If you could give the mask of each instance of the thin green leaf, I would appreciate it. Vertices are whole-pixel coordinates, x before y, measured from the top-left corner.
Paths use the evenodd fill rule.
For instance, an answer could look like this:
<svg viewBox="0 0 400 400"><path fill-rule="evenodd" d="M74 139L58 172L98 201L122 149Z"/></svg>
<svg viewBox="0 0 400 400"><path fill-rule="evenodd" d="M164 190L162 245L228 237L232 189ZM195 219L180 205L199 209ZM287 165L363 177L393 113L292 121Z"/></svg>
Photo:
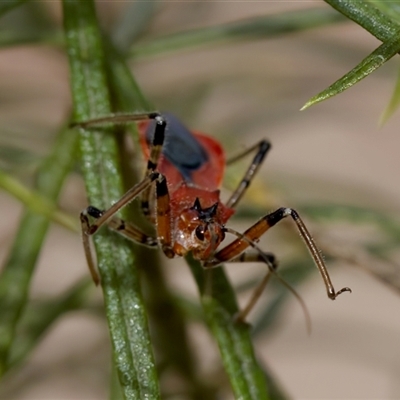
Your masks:
<svg viewBox="0 0 400 400"><path fill-rule="evenodd" d="M62 47L64 43L62 35L58 32L41 32L43 33L35 32L26 32L4 31L4 30L0 32L0 48L33 44L46 44L52 46Z"/></svg>
<svg viewBox="0 0 400 400"><path fill-rule="evenodd" d="M0 376L7 370L9 361L9 351L15 337L15 331L17 323L26 304L33 271L49 225L49 218L27 210L22 218L13 246L0 276L0 321ZM77 135L73 132L64 129L60 133L52 153L44 162L38 171L36 184L37 192L52 202L56 201L65 177L70 170L76 153Z"/></svg>
<svg viewBox="0 0 400 400"><path fill-rule="evenodd" d="M348 73L331 85L326 89L310 99L301 109L302 110L334 96L344 91L357 83L372 73L400 51L400 34L396 33L389 41L385 42Z"/></svg>
<svg viewBox="0 0 400 400"><path fill-rule="evenodd" d="M360 1L348 0L323 0L342 14L357 23L380 40L385 41L389 40L395 36L400 29L400 24L395 21L373 5L381 2Z"/></svg>
<svg viewBox="0 0 400 400"><path fill-rule="evenodd" d="M225 370L230 380L236 399L269 399L265 377L255 358L250 332L250 326L245 323L237 323L234 318L238 308L234 292L226 276L222 267L206 271L205 272L201 266L192 256L187 256L187 261L198 285L205 317L210 329L217 341L222 358Z"/></svg>
<svg viewBox="0 0 400 400"><path fill-rule="evenodd" d="M355 206L351 206L338 204L325 204L323 205L317 205L301 206L300 208L302 213L316 220L332 220L336 221L341 220L358 223L369 223L377 225L383 232L393 238L394 241L400 241L400 222L390 214L377 210Z"/></svg>
<svg viewBox="0 0 400 400"><path fill-rule="evenodd" d="M105 303L106 311L113 348L113 356L123 394L126 399L150 398L155 399L160 398L158 383L147 324L147 319L141 295L137 270L133 267L134 260L130 245L127 241L105 229L96 234L94 238ZM97 116L108 115L112 112L107 84L106 69L100 31L97 23L93 1L77 2L73 0L64 0L63 5L65 30L71 73L71 80L75 117L76 121L84 121ZM122 195L122 185L119 168L117 143L112 129L106 128L85 130L81 128L80 143L82 158L82 167L90 203L102 208L107 207Z"/></svg>
<svg viewBox="0 0 400 400"><path fill-rule="evenodd" d="M34 213L42 215L51 220L73 231L78 231L78 225L76 219L57 209L57 206L50 200L39 193L30 190L16 179L0 170L0 187L6 191L21 202ZM70 134L74 136L74 133Z"/></svg>
<svg viewBox="0 0 400 400"><path fill-rule="evenodd" d="M345 20L338 14L331 11L333 10L317 8L298 11L285 12L281 14L258 17L220 25L183 32L181 32L149 41L136 45L131 54L136 57L152 56L193 47L214 44L221 42L245 40L251 40L270 37L287 33L291 33L326 25L330 23L342 22Z"/></svg>
<svg viewBox="0 0 400 400"><path fill-rule="evenodd" d="M17 170L20 168L24 170L35 163L39 162L39 156L35 154L31 151L12 145L3 144L5 145L0 145L0 164L4 170L8 171L11 170Z"/></svg>
<svg viewBox="0 0 400 400"><path fill-rule="evenodd" d="M400 68L398 68L398 71L396 83L390 101L388 105L382 114L380 118L380 125L384 125L388 120L395 112L398 108L400 104Z"/></svg>

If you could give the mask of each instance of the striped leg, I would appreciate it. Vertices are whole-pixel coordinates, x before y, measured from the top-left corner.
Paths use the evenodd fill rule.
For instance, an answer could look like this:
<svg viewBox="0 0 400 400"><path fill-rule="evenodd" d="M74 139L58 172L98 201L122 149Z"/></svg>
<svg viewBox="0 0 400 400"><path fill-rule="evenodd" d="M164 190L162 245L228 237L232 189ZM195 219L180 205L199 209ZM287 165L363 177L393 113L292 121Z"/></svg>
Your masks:
<svg viewBox="0 0 400 400"><path fill-rule="evenodd" d="M82 238L85 254L90 272L95 283L98 284L100 280L96 269L90 246L90 241L89 237L94 234L105 224L110 222L112 228L127 236L131 235L131 239L135 240L137 237L140 244L141 240L148 241L149 246L151 240L145 238L146 235L137 228L130 224L128 231L132 233L125 232L122 228L122 221L114 217L117 212L139 195L148 187L152 185L154 181L161 179L165 179L162 175L157 172L153 172L142 181L133 187L127 192L115 203L108 209L103 212L92 206L87 207L80 215L82 234ZM90 224L89 217L95 218L94 222Z"/></svg>
<svg viewBox="0 0 400 400"><path fill-rule="evenodd" d="M261 252L254 249L248 249L239 255L229 260L229 263L233 263L254 262L263 262L268 264L271 269L276 270L278 264L275 255L271 253L267 252Z"/></svg>
<svg viewBox="0 0 400 400"><path fill-rule="evenodd" d="M270 143L266 140L261 140L261 141L238 155L229 159L227 162L228 165L233 163L247 155L257 149L257 152L253 159L244 176L236 189L229 199L226 204L227 207L232 208L237 204L245 193L255 175L256 174L268 151L271 147Z"/></svg>
<svg viewBox="0 0 400 400"><path fill-rule="evenodd" d="M159 158L161 154L165 136L166 125L166 121L163 116L157 115L156 122L154 134L151 145L150 155L147 164L145 175L146 176L153 172L157 169ZM153 219L151 214L154 207L154 202L153 204L154 197L152 187L150 187L141 193L141 205L142 211L146 218Z"/></svg>
<svg viewBox="0 0 400 400"><path fill-rule="evenodd" d="M159 158L162 151L162 148L164 141L166 125L166 121L164 117L157 112L150 112L152 113L132 114L119 114L107 116L87 121L72 123L71 127L80 127L84 128L93 126L102 125L109 123L118 124L123 124L131 122L147 120L148 119L154 119L156 122L155 130L151 146L150 156L147 165L145 176L147 176L152 172L156 171ZM152 194L152 186L149 186L141 195L141 207L144 214L147 218L151 219L151 210L154 208L152 202L153 197Z"/></svg>
<svg viewBox="0 0 400 400"><path fill-rule="evenodd" d="M273 275L293 294L298 301L303 311L305 317L307 330L309 333L311 330L311 319L306 305L301 297L293 287L275 272L278 266L274 255L270 253L266 253L261 251L253 251L256 249L250 249L238 256L228 262L264 262L268 264L269 269L262 279L253 291L245 306L236 314L235 321L240 322L244 322L248 315L262 295L268 283ZM256 250L260 250L257 246Z"/></svg>
<svg viewBox="0 0 400 400"><path fill-rule="evenodd" d="M238 238L216 253L213 259L208 262L204 263L204 267L212 267L220 264L220 263L234 259L260 238L267 230L283 219L289 216L293 219L302 238L310 252L313 259L316 265L319 270L327 290L327 294L330 299L334 299L340 294L346 291L352 291L346 287L337 292L335 291L328 272L320 252L315 243L308 230L296 211L290 208L286 208L282 207L272 213L268 214L257 222L243 233L243 238Z"/></svg>
<svg viewBox="0 0 400 400"><path fill-rule="evenodd" d="M111 123L112 124L127 124L125 123L140 121L148 119L158 119L162 118L158 112L153 112L149 113L129 114L114 114L106 116L85 121L71 123L70 127L77 127L86 128L94 126L99 126Z"/></svg>
<svg viewBox="0 0 400 400"><path fill-rule="evenodd" d="M127 238L141 244L153 247L154 246L160 245L166 256L170 258L174 257L171 238L170 211L170 200L166 180L164 176L157 172L152 172L149 176L129 190L121 199L108 209L104 211L99 210L92 206L87 207L80 215L83 245L89 269L96 286L100 281L91 250L89 237L94 234L105 224L115 231ZM133 224L125 221L115 216L118 211L153 184L154 180L156 182L157 210L157 239L147 235ZM95 218L94 222L90 224L89 217Z"/></svg>
<svg viewBox="0 0 400 400"><path fill-rule="evenodd" d="M246 250L237 256L227 261L230 263L257 262L263 262L268 265L268 270L264 277L253 291L252 294L245 307L240 310L235 317L236 322L242 322L244 321L259 299L264 291L273 273L274 274L278 267L278 263L274 254L262 251L255 242L248 242L253 247ZM278 275L276 275L281 282L291 291L300 302L305 313L307 321L309 320L304 302L302 300L295 290L285 281ZM244 235L230 228L226 228L226 231L238 237L243 239Z"/></svg>

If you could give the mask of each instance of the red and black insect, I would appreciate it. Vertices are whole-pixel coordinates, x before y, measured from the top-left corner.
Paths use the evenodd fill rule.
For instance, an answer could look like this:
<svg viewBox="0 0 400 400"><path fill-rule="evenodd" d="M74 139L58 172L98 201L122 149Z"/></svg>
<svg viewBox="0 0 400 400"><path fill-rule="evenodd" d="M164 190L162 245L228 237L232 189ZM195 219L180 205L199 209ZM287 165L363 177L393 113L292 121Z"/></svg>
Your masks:
<svg viewBox="0 0 400 400"><path fill-rule="evenodd" d="M263 234L277 223L288 216L292 218L314 261L320 272L330 299L334 299L343 292L352 290L346 287L336 292L333 286L324 262L316 245L308 230L296 211L290 208L282 207L266 215L241 234L225 225L235 212L234 208L245 193L271 146L267 140L263 140L231 159L227 163L234 162L251 153L256 153L236 189L226 202L221 201L219 188L223 177L225 164L225 154L220 143L208 136L196 131L190 131L173 115L155 113L111 116L75 124L80 127L88 127L111 122L119 124L134 121L138 122L142 149L147 160L147 168L144 179L123 195L118 201L105 211L90 206L81 213L82 236L87 260L94 281L98 283L99 279L91 253L89 239L105 223L113 230L133 241L151 247L159 246L167 257L184 256L189 252L207 268L211 268L227 262L264 262L273 270L276 266L274 255L261 250L256 243ZM133 223L124 221L116 216L117 211L140 195L142 208L145 216L155 223L157 236L153 237L146 234ZM261 292L259 288L250 303L239 316L243 319ZM237 239L225 246L220 246L227 234L235 235Z"/></svg>

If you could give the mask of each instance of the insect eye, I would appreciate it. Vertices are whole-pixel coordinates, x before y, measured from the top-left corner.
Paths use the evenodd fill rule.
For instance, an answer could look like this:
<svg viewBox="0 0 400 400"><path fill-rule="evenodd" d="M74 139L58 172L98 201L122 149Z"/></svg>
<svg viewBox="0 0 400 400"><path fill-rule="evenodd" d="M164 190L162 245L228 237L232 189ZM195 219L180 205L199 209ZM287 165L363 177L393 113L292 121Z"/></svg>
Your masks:
<svg viewBox="0 0 400 400"><path fill-rule="evenodd" d="M198 240L203 241L204 241L205 237L205 230L204 226L200 226L202 225L196 227L195 234Z"/></svg>

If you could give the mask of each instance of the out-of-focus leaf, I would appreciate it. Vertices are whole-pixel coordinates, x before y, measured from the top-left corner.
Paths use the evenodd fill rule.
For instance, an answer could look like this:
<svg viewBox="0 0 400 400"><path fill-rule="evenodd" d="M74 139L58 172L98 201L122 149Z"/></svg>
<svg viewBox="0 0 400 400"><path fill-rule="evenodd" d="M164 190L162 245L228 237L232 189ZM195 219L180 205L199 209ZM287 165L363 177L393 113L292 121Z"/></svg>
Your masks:
<svg viewBox="0 0 400 400"><path fill-rule="evenodd" d="M78 225L76 219L68 215L57 209L56 205L39 193L31 191L22 184L13 178L12 176L5 173L0 170L0 187L16 198L34 213L42 215L51 220L73 231L78 231Z"/></svg>
<svg viewBox="0 0 400 400"><path fill-rule="evenodd" d="M43 215L39 215L27 209L23 216L10 253L0 276L0 332L0 376L7 371L9 364L9 352L14 340L16 327L23 310L26 304L31 280L38 256L49 226L49 219ZM61 189L64 180L71 168L75 158L77 143L77 135L73 132L63 129L59 135L53 151L43 163L38 171L36 186L37 191L51 202L55 202ZM15 187L15 182L11 181L10 185ZM9 180L7 175L5 181Z"/></svg>
<svg viewBox="0 0 400 400"><path fill-rule="evenodd" d="M359 223L371 223L377 225L383 232L391 237L396 241L400 241L400 220L391 214L382 211L350 205L334 204L326 204L322 205L304 205L298 208L306 215L311 218L322 221L325 220L341 220Z"/></svg>
<svg viewBox="0 0 400 400"><path fill-rule="evenodd" d="M24 3L24 6L19 8L12 12L5 14L0 20L0 45L22 44L23 42L30 43L45 40L53 41L57 29L55 21L50 15L48 11L48 7L44 6L43 2L31 1L27 0L18 2L8 1L1 2L1 6L7 9L10 4L14 3L13 7ZM0 8L0 16L2 10Z"/></svg>
<svg viewBox="0 0 400 400"><path fill-rule="evenodd" d="M27 33L11 31L2 31L0 34L0 47L4 48L13 46L33 44L37 43L58 46L62 46L64 43L62 35L59 33L54 32L48 33L50 32L41 33L37 32L31 33L29 32Z"/></svg>
<svg viewBox="0 0 400 400"><path fill-rule="evenodd" d="M366 77L380 67L387 61L400 51L400 34L396 33L392 38L385 42L353 69L326 89L310 99L301 109L301 111L311 106L334 96L346 90Z"/></svg>
<svg viewBox="0 0 400 400"><path fill-rule="evenodd" d="M388 105L382 114L380 120L380 124L382 125L386 123L389 118L393 115L398 108L400 104L400 68L398 68L398 73L396 83L393 92L392 96Z"/></svg>
<svg viewBox="0 0 400 400"><path fill-rule="evenodd" d="M0 3L0 18L4 14L13 9L21 5L30 1L31 0L8 0Z"/></svg>
<svg viewBox="0 0 400 400"><path fill-rule="evenodd" d="M142 43L135 46L132 55L136 57L159 55L163 53L174 51L222 42L267 38L277 35L301 31L333 23L346 21L340 15L328 9L318 8L287 12L281 14L252 18L231 23L183 32L181 32Z"/></svg>
<svg viewBox="0 0 400 400"><path fill-rule="evenodd" d="M127 4L115 25L112 35L112 40L117 49L118 49L124 53L128 50L141 34L147 29L150 20L156 12L157 2L153 0L148 0L146 1L138 1Z"/></svg>
<svg viewBox="0 0 400 400"><path fill-rule="evenodd" d="M6 145L0 145L0 166L4 169L13 169L17 167L21 167L25 168L29 165L39 160L38 156L32 152L18 147Z"/></svg>

